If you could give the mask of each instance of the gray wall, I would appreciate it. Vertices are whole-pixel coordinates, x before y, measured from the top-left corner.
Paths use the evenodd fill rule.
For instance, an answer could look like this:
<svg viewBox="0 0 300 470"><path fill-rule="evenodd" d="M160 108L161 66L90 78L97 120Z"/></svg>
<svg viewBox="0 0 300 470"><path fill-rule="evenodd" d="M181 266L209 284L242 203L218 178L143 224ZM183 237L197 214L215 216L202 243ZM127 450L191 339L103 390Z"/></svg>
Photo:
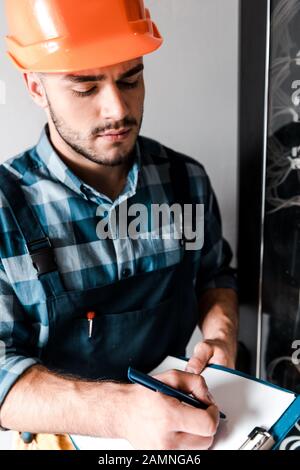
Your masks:
<svg viewBox="0 0 300 470"><path fill-rule="evenodd" d="M161 33L166 40L159 52L149 56L146 60L148 67L148 95L144 128L145 134L154 136L169 145L200 160L205 166L211 178L218 197L223 217L224 232L235 251L236 241L237 142L238 78L238 0L162 0L148 0L147 4L151 9L152 16L156 19Z"/></svg>
<svg viewBox="0 0 300 470"><path fill-rule="evenodd" d="M157 139L174 148L196 158L204 164L210 176L218 197L223 218L224 232L235 252L236 246L237 139L238 61L238 0L145 0L166 41L159 51L145 58L147 87L146 111L142 133ZM0 41L0 79L6 83L6 104L1 104L4 98L0 96L0 162L35 143L45 120L43 113L32 103L25 90L22 79L7 59L3 59L4 43ZM5 31L3 2L0 2L0 30L2 36ZM194 336L189 348L190 352L198 337ZM6 446L0 435L0 445Z"/></svg>

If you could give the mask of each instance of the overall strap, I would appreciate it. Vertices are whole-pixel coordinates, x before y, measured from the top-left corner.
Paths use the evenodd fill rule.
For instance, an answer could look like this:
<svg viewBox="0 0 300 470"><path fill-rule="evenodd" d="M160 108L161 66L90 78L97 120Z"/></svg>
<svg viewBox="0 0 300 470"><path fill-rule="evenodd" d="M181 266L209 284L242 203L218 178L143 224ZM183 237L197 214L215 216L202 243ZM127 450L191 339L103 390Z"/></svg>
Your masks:
<svg viewBox="0 0 300 470"><path fill-rule="evenodd" d="M166 148L166 150L170 158L169 160L170 164L170 172L171 184L174 195L175 202L181 205L182 215L182 225L181 229L182 237L180 241L181 246L186 247L186 243L195 241L195 239L187 239L184 228L184 220L183 216L184 212L184 205L189 203L193 207L190 186L190 181L187 169L186 160L172 149ZM195 217L194 210L192 210L193 217L192 224L193 229L195 229Z"/></svg>
<svg viewBox="0 0 300 470"><path fill-rule="evenodd" d="M45 233L40 223L33 210L27 202L24 194L18 181L14 179L8 169L4 165L0 165L0 187L7 201L11 214L20 233L25 241L27 248L32 260L33 265L37 272L38 278L42 283L47 296L58 295L65 291L57 266L52 245L50 240Z"/></svg>

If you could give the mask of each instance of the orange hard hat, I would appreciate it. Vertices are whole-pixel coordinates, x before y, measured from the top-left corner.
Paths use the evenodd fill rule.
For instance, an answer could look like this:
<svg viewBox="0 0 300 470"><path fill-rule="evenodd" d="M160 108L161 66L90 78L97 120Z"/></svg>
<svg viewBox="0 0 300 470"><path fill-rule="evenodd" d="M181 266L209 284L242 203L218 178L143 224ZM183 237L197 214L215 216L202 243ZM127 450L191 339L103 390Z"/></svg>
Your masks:
<svg viewBox="0 0 300 470"><path fill-rule="evenodd" d="M30 71L41 72L73 72L112 65L136 58L154 51L161 45L163 40L156 26L151 20L149 11L145 8L143 0L5 0L7 18L9 31L6 40L8 47L8 54L16 66L24 72Z"/></svg>

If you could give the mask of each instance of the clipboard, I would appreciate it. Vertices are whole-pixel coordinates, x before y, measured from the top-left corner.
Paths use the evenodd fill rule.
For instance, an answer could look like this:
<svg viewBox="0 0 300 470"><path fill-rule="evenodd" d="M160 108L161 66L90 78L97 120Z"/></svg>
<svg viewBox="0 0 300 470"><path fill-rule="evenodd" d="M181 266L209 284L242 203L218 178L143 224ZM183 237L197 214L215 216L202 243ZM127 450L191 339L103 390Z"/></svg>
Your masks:
<svg viewBox="0 0 300 470"><path fill-rule="evenodd" d="M245 441L239 449L240 450L279 450L280 445L287 435L300 420L300 396L295 395L295 399L280 418L273 425L270 430L258 426L253 429ZM260 382L272 387L272 384L261 381Z"/></svg>
<svg viewBox="0 0 300 470"><path fill-rule="evenodd" d="M240 382L246 389L251 387L259 393L259 390L266 391L270 390L274 391L274 396L278 395L278 400L282 396L286 401L286 405L283 405L283 410L279 417L269 426L263 426L262 422L264 418L258 414L257 417L257 423L244 435L241 443L234 450L274 450L279 449L281 443L286 436L300 419L300 395L297 395L290 391L265 381L248 375L242 372L217 365L209 365L202 374L208 383L209 388L212 383L209 378L215 374L210 374L211 371L218 371L223 372L225 377L237 379L232 381L231 397L234 403L233 407L240 407L238 402L237 391L232 389L234 382L237 387ZM156 374L168 369L173 368L181 370L185 369L187 358L175 358L169 355L152 373ZM225 414L230 418L231 413L226 408L222 402L222 396L221 400L217 400L218 405L224 409ZM267 402L266 406L273 406ZM211 390L213 394L215 390Z"/></svg>
<svg viewBox="0 0 300 470"><path fill-rule="evenodd" d="M219 407L227 415L227 423L220 422L215 442L211 449L216 450L274 450L279 448L281 443L289 432L300 419L300 397L289 391L267 382L255 378L241 372L216 365L210 365L204 370L203 375ZM75 448L79 450L134 450L128 441L120 439L94 438L70 435ZM158 367L151 372L151 376L170 369L185 370L187 359L168 356Z"/></svg>
<svg viewBox="0 0 300 470"><path fill-rule="evenodd" d="M262 439L259 449L264 451L264 447L270 448L273 450L277 450L280 448L280 444L282 443L286 436L300 420L300 395L298 395L290 406L286 411L272 427L269 432L269 436L265 439Z"/></svg>

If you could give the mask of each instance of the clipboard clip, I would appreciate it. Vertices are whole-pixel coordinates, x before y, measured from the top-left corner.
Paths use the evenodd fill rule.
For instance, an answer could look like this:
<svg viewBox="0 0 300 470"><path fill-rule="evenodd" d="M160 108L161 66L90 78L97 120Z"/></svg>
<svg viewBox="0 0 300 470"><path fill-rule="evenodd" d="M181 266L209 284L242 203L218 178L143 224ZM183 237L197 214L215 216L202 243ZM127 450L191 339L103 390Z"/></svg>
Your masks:
<svg viewBox="0 0 300 470"><path fill-rule="evenodd" d="M274 446L275 442L273 437L267 430L262 427L255 427L248 436L247 440L242 445L238 450L270 450Z"/></svg>

